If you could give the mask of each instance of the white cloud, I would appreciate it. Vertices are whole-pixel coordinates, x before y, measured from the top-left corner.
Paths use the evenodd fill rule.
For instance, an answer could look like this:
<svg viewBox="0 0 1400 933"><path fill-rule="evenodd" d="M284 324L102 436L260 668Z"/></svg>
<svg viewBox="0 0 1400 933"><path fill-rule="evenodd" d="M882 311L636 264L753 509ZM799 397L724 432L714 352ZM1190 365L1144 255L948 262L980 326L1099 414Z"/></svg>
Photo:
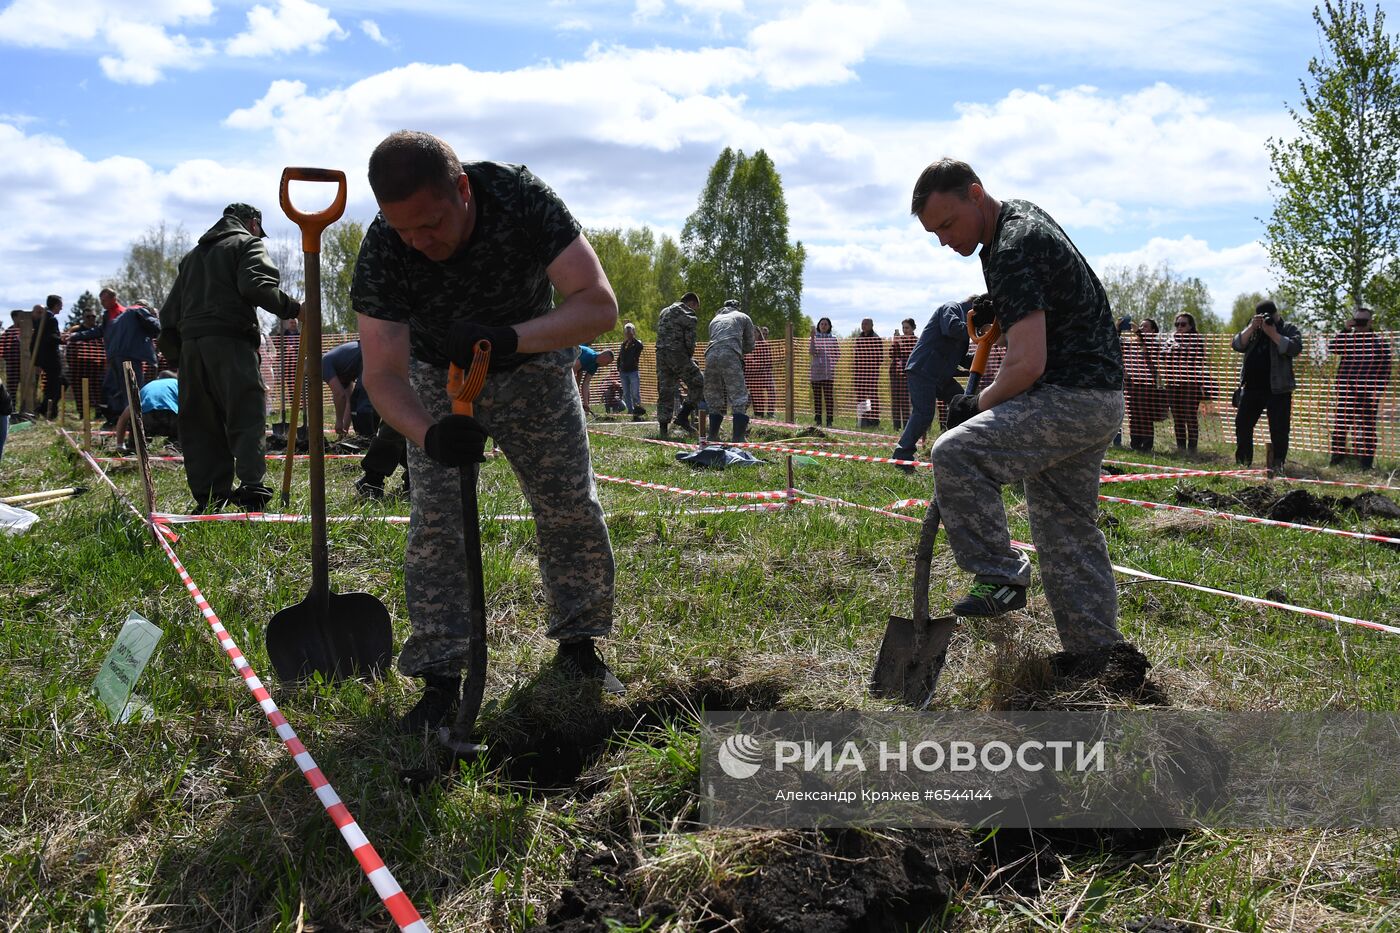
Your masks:
<svg viewBox="0 0 1400 933"><path fill-rule="evenodd" d="M143 231L162 222L171 228L182 227L196 238L218 219L225 204L241 200L262 208L270 237L297 243L294 228L278 210L276 193L281 164L196 159L179 163L167 171L158 171L140 159L122 156L91 160L59 136L25 133L16 127L0 122L0 213L9 221L0 228L0 308L28 307L50 293L62 294L70 303L85 290L96 292L121 265L132 240ZM122 222L113 224L74 222L93 215L94 205ZM160 302L165 296L146 296Z"/></svg>
<svg viewBox="0 0 1400 933"><path fill-rule="evenodd" d="M391 44L384 35L376 22L368 19L360 20L359 26L362 32L375 43L387 47Z"/></svg>
<svg viewBox="0 0 1400 933"><path fill-rule="evenodd" d="M276 9L256 4L247 14L247 30L228 41L226 50L229 55L240 57L257 57L291 52L303 49L315 52L323 49L327 39L345 39L348 34L330 15L327 9L305 0L278 0Z"/></svg>
<svg viewBox="0 0 1400 933"><path fill-rule="evenodd" d="M955 10L942 3L913 3L908 28L888 34L877 54L912 63L1002 69L1009 73L1043 72L1047 64L1060 68L1089 66L1097 71L1131 70L1140 73L1234 73L1251 69L1249 50L1269 48L1277 53L1277 35L1266 30L1282 23L1307 22L1307 6L1285 0L1238 0L1225 6L1214 0L1124 3L1119 0L1058 0L1054 4L1035 0L1003 0Z"/></svg>
<svg viewBox="0 0 1400 933"><path fill-rule="evenodd" d="M641 22L657 17L665 10L665 0L636 0L633 15L634 21Z"/></svg>
<svg viewBox="0 0 1400 933"><path fill-rule="evenodd" d="M767 22L750 31L748 41L764 77L772 87L784 90L810 85L821 85L845 82L856 77L851 66L860 62L884 32L888 24L903 18L903 5L893 0L864 4L843 4L820 0L789 17Z"/></svg>
<svg viewBox="0 0 1400 933"><path fill-rule="evenodd" d="M582 18L569 18L558 23L555 28L561 32L579 32L590 31L592 27L589 21Z"/></svg>
<svg viewBox="0 0 1400 933"><path fill-rule="evenodd" d="M57 49L90 47L100 55L99 62L107 78L120 83L153 84L168 69L192 69L213 52L209 42L169 31L171 27L208 21L214 10L211 0L157 0L118 7L100 0L17 0L0 13L0 41L22 46Z"/></svg>
<svg viewBox="0 0 1400 933"><path fill-rule="evenodd" d="M1174 239L1154 237L1137 249L1104 255L1096 262L1099 269L1114 266L1134 268L1142 264L1154 269L1166 263L1177 274L1200 278L1209 287L1216 314L1228 319L1234 298L1243 293L1254 292L1269 293L1275 284L1266 248L1258 240L1213 250L1208 241L1188 235Z"/></svg>

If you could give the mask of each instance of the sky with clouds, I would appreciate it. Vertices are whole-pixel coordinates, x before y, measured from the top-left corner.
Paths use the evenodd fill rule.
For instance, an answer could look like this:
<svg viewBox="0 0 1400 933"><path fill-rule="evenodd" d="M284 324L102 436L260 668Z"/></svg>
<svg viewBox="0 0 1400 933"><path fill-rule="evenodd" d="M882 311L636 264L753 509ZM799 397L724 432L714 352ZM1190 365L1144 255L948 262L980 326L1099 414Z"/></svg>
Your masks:
<svg viewBox="0 0 1400 933"><path fill-rule="evenodd" d="M442 0L359 2L179 0L0 0L0 306L26 308L53 291L72 300L116 271L131 240L160 222L202 233L231 200L259 205L274 238L293 232L276 204L283 165L337 166L350 176L349 216L368 222L376 211L363 175L368 152L387 132L406 127L440 134L463 156L526 163L557 190L586 227L641 226L678 236L714 159L725 146L769 152L783 177L793 236L808 246L803 311L832 317L842 333L870 315L881 333L981 284L978 263L939 248L908 213L909 190L923 165L944 154L969 160L994 196L1035 200L1055 215L1096 267L1169 263L1176 272L1203 278L1224 314L1237 294L1273 283L1260 237L1271 206L1266 139L1293 133L1287 111L1318 42L1309 4L1279 0L1183 0L954 3L947 0L772 2L765 0L532 0L487 4ZM316 189L294 189L299 207L315 209Z"/></svg>

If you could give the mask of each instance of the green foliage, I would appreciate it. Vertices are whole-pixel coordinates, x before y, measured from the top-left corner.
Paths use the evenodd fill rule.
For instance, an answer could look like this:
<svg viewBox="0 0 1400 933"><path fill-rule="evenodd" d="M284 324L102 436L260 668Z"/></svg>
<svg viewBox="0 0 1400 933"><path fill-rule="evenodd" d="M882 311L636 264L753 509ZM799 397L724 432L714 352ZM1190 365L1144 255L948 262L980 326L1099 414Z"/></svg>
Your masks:
<svg viewBox="0 0 1400 933"><path fill-rule="evenodd" d="M91 290L86 290L69 308L69 314L63 326L81 325L83 314L90 310L100 315L101 311L98 300Z"/></svg>
<svg viewBox="0 0 1400 933"><path fill-rule="evenodd" d="M1292 140L1271 139L1268 144L1276 194L1273 215L1267 223L1266 247L1285 287L1296 294L1299 322L1326 328L1341 323L1355 305L1376 301L1376 294L1394 295L1394 262L1400 242L1400 50L1394 37L1385 31L1385 14L1378 5L1370 15L1359 0L1329 0L1313 10L1323 51L1308 62L1308 79L1300 80L1301 106L1288 109L1299 131ZM1376 281L1386 271L1390 278Z"/></svg>
<svg viewBox="0 0 1400 933"><path fill-rule="evenodd" d="M674 265L679 256L679 249L673 240L663 234L659 243L649 227L637 229L606 228L587 231L587 237L599 259L617 298L619 311L618 323L613 329L600 337L598 342L618 342L622 339L623 325L629 321L637 325L638 335L643 341L654 336L657 317L661 307L679 298L678 279ZM673 265L670 269L662 270L662 259ZM667 278L664 288L660 275L664 270Z"/></svg>
<svg viewBox="0 0 1400 933"><path fill-rule="evenodd" d="M150 227L131 244L122 266L112 277L109 286L115 290L119 299L128 304L143 298L157 308L163 303L176 277L179 261L193 246L192 240L182 224L171 229L162 221L157 225Z"/></svg>
<svg viewBox="0 0 1400 933"><path fill-rule="evenodd" d="M1170 330L1173 318L1179 313L1188 312L1194 316L1199 330L1206 332L1219 330L1219 321L1211 309L1211 298L1207 287L1200 278L1177 275L1165 262L1153 269L1142 263L1135 268L1111 266L1104 269L1101 279L1116 317L1127 315L1136 323L1147 318L1155 319L1162 330Z"/></svg>
<svg viewBox="0 0 1400 933"><path fill-rule="evenodd" d="M326 230L323 236L321 259L321 279L323 330L327 332L352 332L358 330L358 322L351 304L350 295L355 263L365 231L364 225L352 219L343 218Z"/></svg>
<svg viewBox="0 0 1400 933"><path fill-rule="evenodd" d="M683 228L681 245L687 260L685 283L701 297L702 327L727 298L737 298L754 322L781 332L786 321L799 322L805 250L800 242L791 245L788 240L788 215L780 177L767 153L760 148L752 157L726 148L712 166L697 207Z"/></svg>

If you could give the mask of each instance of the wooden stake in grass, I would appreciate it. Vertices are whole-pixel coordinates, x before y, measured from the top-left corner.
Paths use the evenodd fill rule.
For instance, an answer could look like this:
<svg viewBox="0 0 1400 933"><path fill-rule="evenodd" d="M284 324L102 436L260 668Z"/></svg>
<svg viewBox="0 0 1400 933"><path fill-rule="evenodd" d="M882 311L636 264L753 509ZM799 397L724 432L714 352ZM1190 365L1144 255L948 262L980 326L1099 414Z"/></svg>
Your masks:
<svg viewBox="0 0 1400 933"><path fill-rule="evenodd" d="M82 417L84 448L90 450L92 446L91 421L90 386L88 377L83 377L81 386L82 396L82 407L83 413Z"/></svg>
<svg viewBox="0 0 1400 933"><path fill-rule="evenodd" d="M136 449L145 492L146 510L145 514L150 532L154 537L159 534L153 525L149 524L150 517L155 511L155 493L151 475L141 410L141 401L139 385L131 361L124 361L122 365L126 393L128 404L129 421L128 425L132 433L133 445Z"/></svg>

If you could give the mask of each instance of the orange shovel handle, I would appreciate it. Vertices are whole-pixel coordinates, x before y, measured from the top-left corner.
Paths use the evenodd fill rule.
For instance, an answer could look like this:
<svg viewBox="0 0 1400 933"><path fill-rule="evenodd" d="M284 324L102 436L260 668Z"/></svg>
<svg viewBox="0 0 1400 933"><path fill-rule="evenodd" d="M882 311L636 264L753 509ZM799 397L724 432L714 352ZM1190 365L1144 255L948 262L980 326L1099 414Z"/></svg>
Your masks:
<svg viewBox="0 0 1400 933"><path fill-rule="evenodd" d="M453 362L450 366L447 390L452 402L453 414L473 416L473 403L483 387L489 366L491 351L491 342L483 338L474 345L472 362L469 369L464 370Z"/></svg>
<svg viewBox="0 0 1400 933"><path fill-rule="evenodd" d="M346 205L347 191L346 174L340 170L304 167L288 167L283 170L280 183L279 198L283 212L302 230L303 252L320 254L321 233L342 216ZM291 203L289 187L291 181L322 182L333 183L338 186L334 200L330 206L320 211L307 213L297 210Z"/></svg>

